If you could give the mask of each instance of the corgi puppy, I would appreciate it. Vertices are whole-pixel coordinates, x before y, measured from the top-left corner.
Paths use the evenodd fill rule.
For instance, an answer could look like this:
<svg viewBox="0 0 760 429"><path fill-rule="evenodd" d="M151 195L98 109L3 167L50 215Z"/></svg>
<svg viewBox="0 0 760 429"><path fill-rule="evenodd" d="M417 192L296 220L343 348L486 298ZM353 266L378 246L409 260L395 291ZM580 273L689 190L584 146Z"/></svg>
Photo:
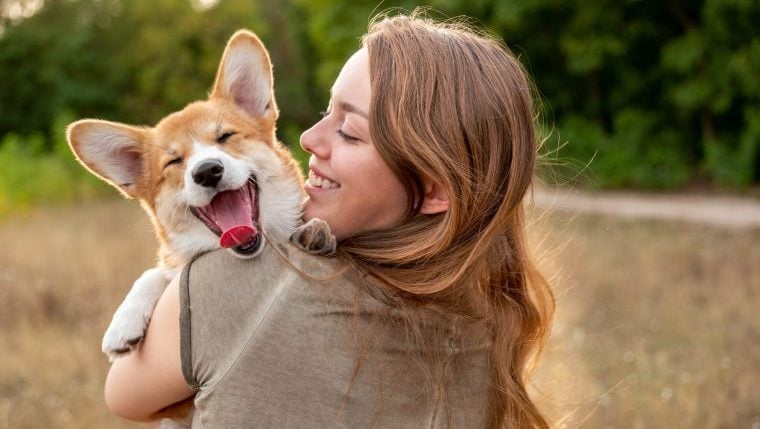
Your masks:
<svg viewBox="0 0 760 429"><path fill-rule="evenodd" d="M155 127L137 127L118 123L88 119L72 123L67 130L68 142L77 159L91 172L115 187L127 197L138 199L150 217L160 244L157 267L148 270L139 277L116 312L102 342L102 350L112 360L136 348L143 336L155 305L170 280L197 254L222 247L241 258L256 258L268 241L287 241L301 222L301 206L304 198L303 175L296 162L275 136L275 123L278 113L273 93L272 65L267 51L257 36L241 29L227 43L209 99L192 103L162 119ZM328 244L334 250L334 239L328 234Z"/></svg>

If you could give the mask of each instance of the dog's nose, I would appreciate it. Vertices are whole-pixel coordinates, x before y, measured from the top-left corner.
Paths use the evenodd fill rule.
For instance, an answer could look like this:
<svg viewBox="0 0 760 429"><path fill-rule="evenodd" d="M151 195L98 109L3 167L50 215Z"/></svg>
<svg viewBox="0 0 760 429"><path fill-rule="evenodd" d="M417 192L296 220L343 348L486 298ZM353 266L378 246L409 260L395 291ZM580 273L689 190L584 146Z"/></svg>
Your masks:
<svg viewBox="0 0 760 429"><path fill-rule="evenodd" d="M195 183L201 186L212 188L217 186L221 179L224 171L224 168L221 162L217 160L207 160L200 163L193 171L192 176Z"/></svg>

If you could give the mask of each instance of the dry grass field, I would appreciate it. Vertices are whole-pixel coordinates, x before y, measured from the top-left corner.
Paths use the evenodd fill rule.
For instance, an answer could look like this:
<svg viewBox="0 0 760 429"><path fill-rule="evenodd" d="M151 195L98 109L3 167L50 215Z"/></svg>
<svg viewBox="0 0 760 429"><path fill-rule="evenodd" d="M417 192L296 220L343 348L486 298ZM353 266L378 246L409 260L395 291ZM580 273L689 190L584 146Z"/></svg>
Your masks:
<svg viewBox="0 0 760 429"><path fill-rule="evenodd" d="M731 231L653 221L627 221L606 217L550 215L534 224L534 238L541 243L548 271L555 273L558 312L554 332L537 373L536 384L541 405L561 428L760 428L760 264L760 230ZM134 202L112 200L78 208L44 209L0 220L0 398L0 428L113 428L146 426L127 423L109 415L103 404L101 392L108 362L100 352L100 339L111 315L134 279L154 262L154 241L146 218Z"/></svg>
<svg viewBox="0 0 760 429"><path fill-rule="evenodd" d="M555 328L537 375L537 385L545 394L546 407L560 427L617 428L760 428L760 286L760 230L730 231L663 222L622 220L608 217L577 216L573 220L550 217L542 230L549 235L546 244L554 249L548 255L561 276L556 287L558 309Z"/></svg>

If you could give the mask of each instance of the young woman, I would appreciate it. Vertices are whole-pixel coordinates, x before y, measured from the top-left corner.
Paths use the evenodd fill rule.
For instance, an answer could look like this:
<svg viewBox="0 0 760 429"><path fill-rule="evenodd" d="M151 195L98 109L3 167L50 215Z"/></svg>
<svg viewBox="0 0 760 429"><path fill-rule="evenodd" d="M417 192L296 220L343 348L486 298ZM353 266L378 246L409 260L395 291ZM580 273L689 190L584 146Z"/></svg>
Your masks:
<svg viewBox="0 0 760 429"><path fill-rule="evenodd" d="M147 420L161 408L197 393L195 423L207 427L549 427L525 390L530 367L548 334L555 304L550 290L526 249L523 201L532 183L537 149L530 83L523 68L501 43L460 25L437 23L412 16L398 16L374 21L360 49L348 60L332 88L330 104L322 119L301 136L301 146L311 154L304 219L321 218L328 222L339 241L338 257L326 265L323 258L290 251L287 256L306 271L349 264L346 273L326 282L306 280L295 274L272 285L256 284L255 277L279 256L265 254L247 264L218 251L198 259L168 288L155 311L142 348L113 364L106 385L106 400L112 411L130 419ZM244 295L226 296L228 288L209 287L227 282L254 283Z"/></svg>

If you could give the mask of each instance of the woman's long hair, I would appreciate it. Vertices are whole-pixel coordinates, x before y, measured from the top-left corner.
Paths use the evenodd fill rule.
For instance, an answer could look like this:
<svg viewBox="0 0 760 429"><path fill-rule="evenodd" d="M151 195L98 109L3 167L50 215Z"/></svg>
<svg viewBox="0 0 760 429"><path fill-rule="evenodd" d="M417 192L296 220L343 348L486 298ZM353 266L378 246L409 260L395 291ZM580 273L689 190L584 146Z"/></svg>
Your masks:
<svg viewBox="0 0 760 429"><path fill-rule="evenodd" d="M372 95L370 111L370 135L379 153L405 185L409 195L408 216L399 226L350 238L340 243L341 254L363 271L389 285L409 302L429 303L444 311L487 321L492 337L490 422L492 427L549 427L525 390L532 363L548 336L555 302L548 284L529 256L526 243L523 201L532 183L537 155L537 143L532 102L532 86L522 66L503 44L460 23L439 23L414 15L376 18L362 41L369 54ZM449 211L436 215L418 214L424 192L423 177L442 186L449 198Z"/></svg>

